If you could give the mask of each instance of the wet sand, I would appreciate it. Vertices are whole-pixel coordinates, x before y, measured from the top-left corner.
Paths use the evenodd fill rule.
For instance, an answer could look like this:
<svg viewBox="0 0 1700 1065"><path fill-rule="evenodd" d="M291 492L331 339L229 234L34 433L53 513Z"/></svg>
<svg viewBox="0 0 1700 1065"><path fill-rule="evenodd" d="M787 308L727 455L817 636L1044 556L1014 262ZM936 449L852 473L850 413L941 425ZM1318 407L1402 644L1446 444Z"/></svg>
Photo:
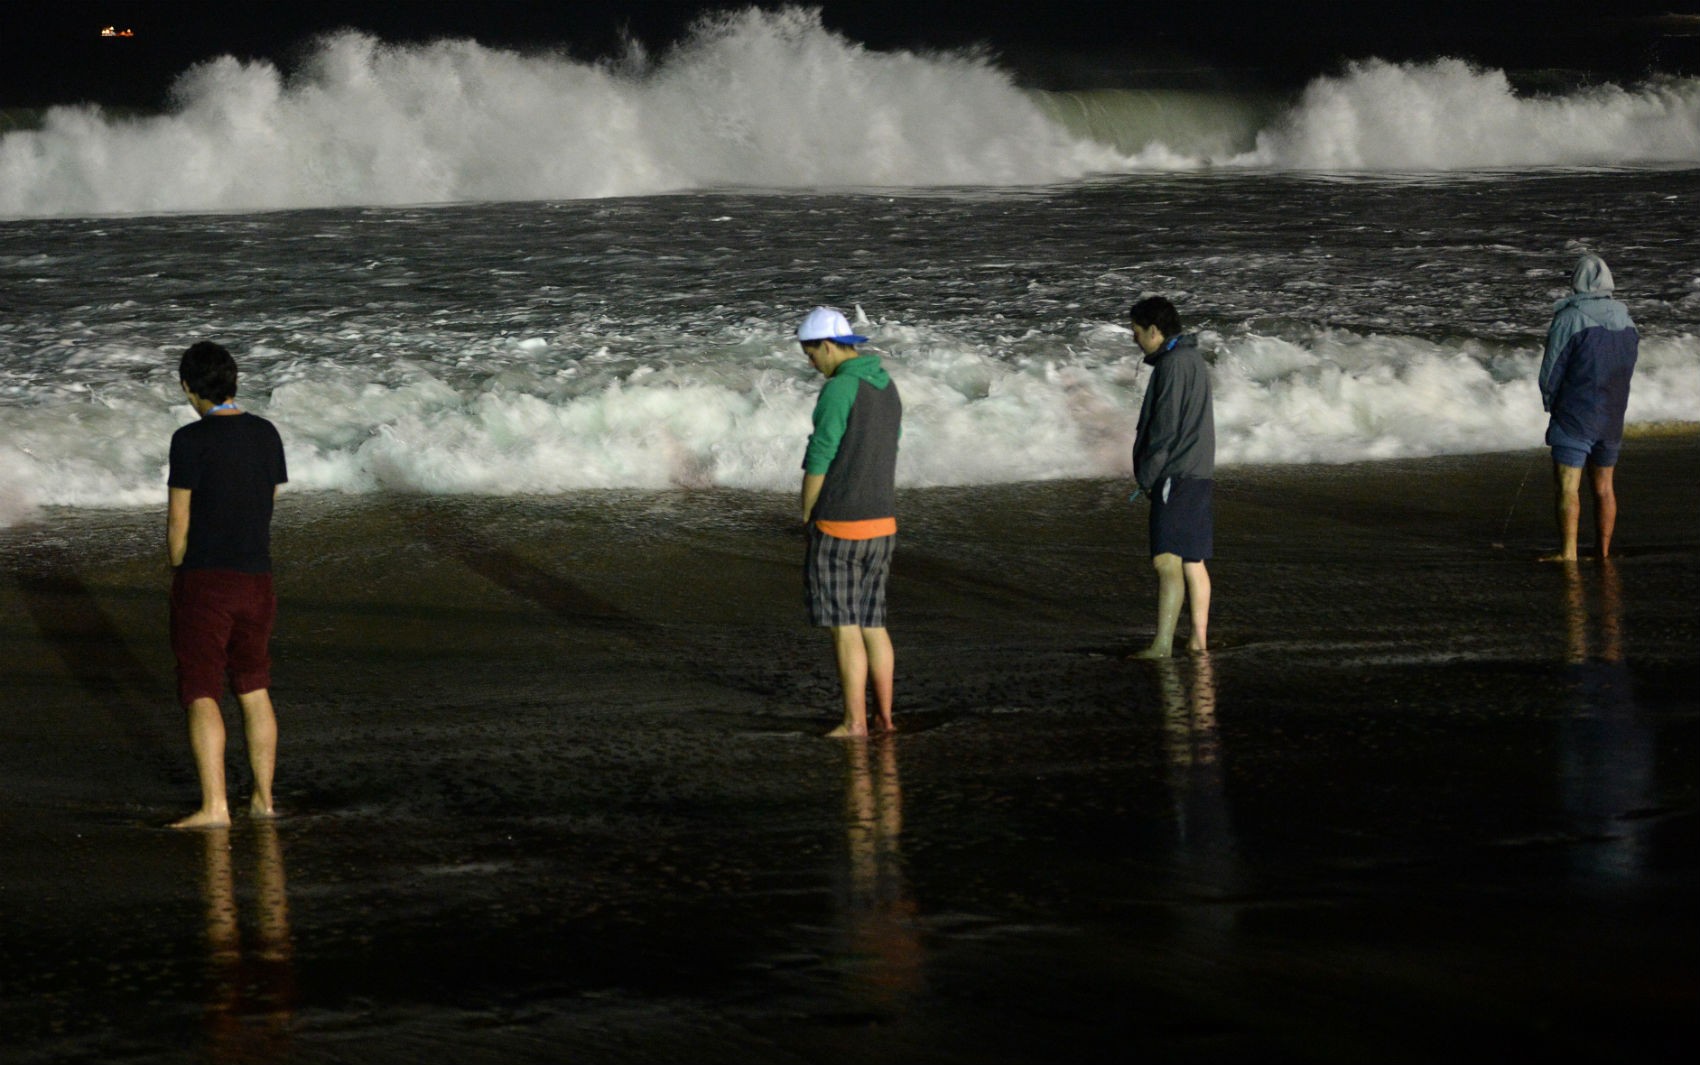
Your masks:
<svg viewBox="0 0 1700 1065"><path fill-rule="evenodd" d="M1334 467L1238 468L1220 472L1212 656L1160 665L1124 660L1149 638L1154 597L1140 511L1120 483L1079 482L907 492L892 594L900 734L864 743L828 742L836 688L825 636L802 626L790 497L729 492L612 493L539 500L284 497L276 537L281 607L273 685L282 727L277 821L188 834L159 827L197 801L165 636L163 513L55 512L0 539L0 1061L170 1062L1431 1061L1506 1049L1533 1060L1671 1061L1700 1034L1700 903L1696 681L1700 679L1700 442L1692 435L1632 440L1619 471L1619 560L1566 567L1533 561L1552 545L1546 461L1539 452ZM238 729L231 744L233 808L247 799Z"/></svg>

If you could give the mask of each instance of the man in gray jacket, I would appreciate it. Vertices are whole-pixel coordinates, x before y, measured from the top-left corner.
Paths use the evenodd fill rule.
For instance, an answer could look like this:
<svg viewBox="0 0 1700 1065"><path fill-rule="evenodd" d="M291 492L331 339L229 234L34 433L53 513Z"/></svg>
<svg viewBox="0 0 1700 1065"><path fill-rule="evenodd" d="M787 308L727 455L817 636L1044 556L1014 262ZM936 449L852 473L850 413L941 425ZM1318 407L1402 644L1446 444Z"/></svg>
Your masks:
<svg viewBox="0 0 1700 1065"><path fill-rule="evenodd" d="M1150 502L1150 551L1159 581L1157 629L1152 643L1133 658L1169 658L1183 597L1190 603L1189 652L1205 653L1212 584L1204 561L1213 556L1213 485L1215 432L1209 372L1193 335L1183 335L1178 311L1168 299L1150 296L1130 308L1131 325L1136 340L1153 370L1142 403L1132 455L1135 480Z"/></svg>
<svg viewBox="0 0 1700 1065"><path fill-rule="evenodd" d="M1552 448L1557 522L1560 538L1560 550L1546 559L1553 561L1576 561L1580 507L1580 482L1586 466L1594 499L1599 558L1609 557L1617 510L1613 477L1621 443L1631 378L1638 356L1638 334L1625 305L1611 297L1615 285L1608 266L1598 255L1584 254L1572 276L1573 294L1556 304L1539 376L1543 406L1551 415L1545 442Z"/></svg>

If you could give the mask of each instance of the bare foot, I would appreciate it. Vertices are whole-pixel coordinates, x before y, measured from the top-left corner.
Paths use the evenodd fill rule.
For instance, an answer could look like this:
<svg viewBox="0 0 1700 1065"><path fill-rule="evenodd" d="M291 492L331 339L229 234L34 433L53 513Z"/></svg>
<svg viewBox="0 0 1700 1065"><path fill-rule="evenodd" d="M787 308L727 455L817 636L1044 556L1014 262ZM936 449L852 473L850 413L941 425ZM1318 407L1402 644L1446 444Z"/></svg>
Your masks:
<svg viewBox="0 0 1700 1065"><path fill-rule="evenodd" d="M1575 554L1566 554L1562 552L1558 552L1548 555L1541 556L1537 561L1544 562L1575 562L1579 560Z"/></svg>
<svg viewBox="0 0 1700 1065"><path fill-rule="evenodd" d="M826 734L826 738L866 738L868 734L865 726L859 729L854 728L848 724L842 724Z"/></svg>
<svg viewBox="0 0 1700 1065"><path fill-rule="evenodd" d="M202 809L189 816L172 823L168 827L176 829L208 829L227 828L231 825L228 810L208 810Z"/></svg>
<svg viewBox="0 0 1700 1065"><path fill-rule="evenodd" d="M251 817L261 819L269 819L277 816L271 802L264 800L257 794L252 797L249 812Z"/></svg>
<svg viewBox="0 0 1700 1065"><path fill-rule="evenodd" d="M876 731L885 732L894 732L895 729L892 718L889 713L878 715L876 719Z"/></svg>
<svg viewBox="0 0 1700 1065"><path fill-rule="evenodd" d="M1209 652L1207 647L1204 643L1194 642L1189 642L1188 649L1188 653L1193 656L1207 656Z"/></svg>
<svg viewBox="0 0 1700 1065"><path fill-rule="evenodd" d="M1154 644L1142 650L1132 653L1127 657L1131 660L1146 660L1165 659L1171 657L1171 651L1166 648L1162 648Z"/></svg>

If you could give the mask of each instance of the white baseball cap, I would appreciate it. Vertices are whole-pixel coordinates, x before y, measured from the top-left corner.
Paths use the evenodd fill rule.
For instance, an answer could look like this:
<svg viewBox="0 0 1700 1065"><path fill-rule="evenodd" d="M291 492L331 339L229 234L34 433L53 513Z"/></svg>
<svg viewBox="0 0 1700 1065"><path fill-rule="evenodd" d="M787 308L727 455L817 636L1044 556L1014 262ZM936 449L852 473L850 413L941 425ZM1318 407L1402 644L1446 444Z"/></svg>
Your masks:
<svg viewBox="0 0 1700 1065"><path fill-rule="evenodd" d="M822 306L814 309L797 329L797 339L805 343L823 340L831 340L840 344L851 345L866 342L869 338L853 333L845 315L834 309Z"/></svg>

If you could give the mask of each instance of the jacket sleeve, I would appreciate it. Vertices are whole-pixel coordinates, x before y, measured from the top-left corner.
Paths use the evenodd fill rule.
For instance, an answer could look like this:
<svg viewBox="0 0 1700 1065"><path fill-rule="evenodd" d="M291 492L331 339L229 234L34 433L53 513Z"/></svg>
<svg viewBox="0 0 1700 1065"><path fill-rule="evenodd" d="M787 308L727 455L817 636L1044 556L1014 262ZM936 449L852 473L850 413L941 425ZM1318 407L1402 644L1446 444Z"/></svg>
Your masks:
<svg viewBox="0 0 1700 1065"><path fill-rule="evenodd" d="M1583 325L1578 314L1570 308L1565 308L1555 315L1548 332L1543 360L1538 377L1538 382L1544 410L1550 412L1559 382L1563 380L1566 363L1569 357L1571 344Z"/></svg>
<svg viewBox="0 0 1700 1065"><path fill-rule="evenodd" d="M819 396L813 414L813 429L807 445L803 462L804 472L813 475L825 474L836 456L847 426L850 412L859 390L858 380L846 374L828 379Z"/></svg>
<svg viewBox="0 0 1700 1065"><path fill-rule="evenodd" d="M1165 358L1154 370L1150 387L1150 417L1136 446L1136 481L1149 492L1162 480L1175 445L1179 418L1180 393L1171 360Z"/></svg>

